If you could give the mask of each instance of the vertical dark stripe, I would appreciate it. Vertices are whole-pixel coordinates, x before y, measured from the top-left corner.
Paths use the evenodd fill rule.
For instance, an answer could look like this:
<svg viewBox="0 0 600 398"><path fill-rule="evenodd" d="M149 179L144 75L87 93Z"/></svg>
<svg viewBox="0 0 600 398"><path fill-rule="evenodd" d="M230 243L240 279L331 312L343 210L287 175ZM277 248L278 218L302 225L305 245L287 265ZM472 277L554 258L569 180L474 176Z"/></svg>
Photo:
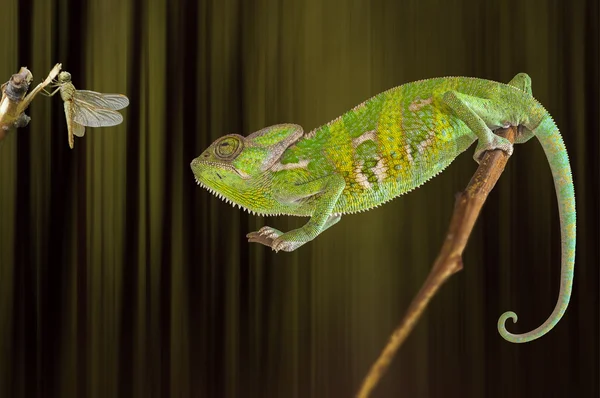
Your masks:
<svg viewBox="0 0 600 398"><path fill-rule="evenodd" d="M134 55L129 58L128 83L128 95L130 99L128 110L126 143L127 149L126 167L125 210L125 222L122 279L122 295L120 319L119 344L121 348L119 357L118 388L120 397L133 397L134 371L134 360L135 338L137 327L138 291L139 283L137 276L138 267L142 266L139 262L138 248L140 243L140 218L139 205L141 201L140 182L140 159L141 109L142 81L140 77L146 61L144 54L142 39L144 34L143 18L147 17L147 7L141 0L133 0L132 8L130 53Z"/></svg>
<svg viewBox="0 0 600 398"><path fill-rule="evenodd" d="M203 144L203 137L206 133L207 116L207 61L209 52L208 45L208 23L209 19L206 11L208 7L207 2L195 3L195 10L187 14L187 31L197 33L198 44L190 48L193 57L190 61L195 69L194 83L187 85L188 90L194 90L193 105L184 104L184 109L189 108L183 113L198 115L194 118L186 119L188 127L193 129L183 137L187 142L184 149L184 180L188 178L192 187L183 199L184 205L189 211L189 215L184 224L189 235L185 259L188 263L186 287L187 294L189 327L187 335L191 336L189 344L190 352L203 352L203 347L201 343L204 339L205 334L200 313L204 313L201 308L203 289L198 288L202 282L202 274L203 254L207 252L203 249L204 241L201 232L203 226L202 209L199 205L201 189L195 184L191 170L188 165L190 161L198 155L197 148ZM203 389L204 383L202 363L198 356L190 355L189 367L191 388L196 387L197 394L201 396L205 395Z"/></svg>
<svg viewBox="0 0 600 398"><path fill-rule="evenodd" d="M146 204L146 211L144 215L146 228L144 232L145 248L145 255L146 263L139 266L144 267L145 280L143 282L145 287L144 296L145 310L144 317L145 321L144 330L148 331L152 325L152 313L155 308L151 308L152 298L152 246L152 235L150 226L152 221L150 190L151 176L148 171L153 160L150 155L150 135L145 131L147 145L143 149L145 153L145 162L144 166L146 171L145 176L143 198ZM139 373L146 377L147 383L142 384L142 394L157 390L156 385L157 381L155 375L152 371L157 365L153 361L148 363L148 360L154 358L151 354L153 347L150 337L152 333L145 333L144 355L142 357L146 360L146 364L138 364L144 371ZM142 82L146 96L146 102L150 102L150 92L152 85L150 70L150 45L147 40L143 47L145 52L143 58L146 64L146 70L145 81ZM143 27L144 37L149 38L149 30L153 28L147 20ZM146 108L144 126L149 126L151 118L149 110L149 106ZM148 7L148 15L151 13Z"/></svg>
<svg viewBox="0 0 600 398"><path fill-rule="evenodd" d="M170 233L174 202L173 189L174 185L171 177L174 170L174 140L169 136L164 140L165 178L163 182L164 202L163 214L161 222L161 238L160 287L159 305L160 317L160 388L161 396L165 397L170 395L171 343L171 279L172 237ZM177 15L180 8L167 4L166 21L166 40L167 46L166 50L165 93L160 93L166 96L164 131L168 132L172 130L173 117L179 113L177 107L181 102L181 91L183 83L183 77L178 68L179 61L177 57L181 48L177 35L178 22ZM172 134L181 134L181 132L172 132Z"/></svg>
<svg viewBox="0 0 600 398"><path fill-rule="evenodd" d="M39 359L40 355L38 334L40 330L37 305L39 296L37 270L33 261L32 253L28 246L21 243L28 241L32 235L30 214L31 208L31 193L29 181L31 176L30 160L31 156L31 141L29 131L30 125L18 131L17 148L17 172L15 230L15 273L18 297L14 303L21 302L21 310L14 313L21 315L22 319L15 321L16 333L23 338L21 351L20 368L16 374L22 388L16 390L27 397L39 397L40 367ZM30 44L32 40L31 31L32 17L30 11L32 4L32 0L26 0L18 3L18 21L19 25L18 34L19 41L18 54L20 65L31 65L32 55Z"/></svg>
<svg viewBox="0 0 600 398"><path fill-rule="evenodd" d="M69 225L74 217L75 228L69 240L57 246L59 247L74 239L76 248L74 257L77 286L77 312L76 337L77 345L76 356L77 384L76 391L79 396L89 396L89 359L88 354L91 346L90 331L88 321L92 316L88 302L87 230L86 175L86 152L87 142L80 140L75 143L83 149L78 151L68 149L66 140L55 140L60 147L57 152L64 154L59 158L68 159L64 164L58 163L59 170L52 175L57 177L57 188L64 190L54 192L57 196L57 213L51 212L51 222L59 231ZM83 59L80 55L86 44L86 22L87 8L85 2L74 0L66 0L61 8L63 13L59 14L59 25L64 25L59 43L61 48L60 53L64 56L63 69L71 73L75 87L79 88L86 87ZM68 244L62 248L66 259L70 259L71 248ZM66 193L77 191L75 201L65 206L65 198L68 204L72 196ZM61 130L66 136L67 128L65 122L60 122Z"/></svg>
<svg viewBox="0 0 600 398"><path fill-rule="evenodd" d="M202 281L202 268L207 264L201 260L207 251L203 247L205 240L202 234L203 225L202 208L198 205L202 194L201 189L195 184L189 164L198 155L197 148L203 145L207 134L208 110L207 94L210 86L206 84L210 75L207 73L210 50L210 20L206 10L210 8L210 2L201 2L191 1L181 14L183 31L194 37L194 40L189 40L182 56L182 64L187 66L187 69L195 72L187 74L183 83L182 101L183 127L182 147L183 158L178 161L183 174L183 191L182 206L186 211L183 218L183 229L188 232L183 234L184 244L184 271L187 279L184 281L187 297L182 298L189 304L187 310L189 345L190 352L205 352L200 342L205 339L207 329L201 318L204 313L201 307L203 290L199 285ZM189 361L186 365L189 371L189 381L192 394L199 396L209 396L203 391L205 371L202 367L202 358L189 354Z"/></svg>
<svg viewBox="0 0 600 398"><path fill-rule="evenodd" d="M240 264L238 278L238 322L236 331L238 340L236 358L236 374L237 388L231 389L237 397L249 389L252 376L245 365L249 357L249 338L250 310L249 283L251 276L251 268L249 264L249 248L244 238L244 229L248 224L248 212L238 211L234 216L238 217L239 227L234 233L238 235L233 238L240 242L239 253ZM243 132L249 127L245 119L245 102L246 94L245 86L246 72L245 45L247 41L245 37L248 27L244 13L246 2L241 1L237 4L236 13L236 57L235 62L237 66L233 97L237 100L234 106L236 110L238 131Z"/></svg>
<svg viewBox="0 0 600 398"><path fill-rule="evenodd" d="M578 365L573 370L578 376L577 383L580 387L579 395L600 396L600 346L600 318L598 289L591 286L598 286L598 259L600 259L600 245L597 244L600 226L600 208L598 204L600 197L600 138L596 127L596 134L590 130L582 132L576 131L572 132L574 137L584 135L586 151L577 155L585 159L587 168L583 171L588 175L574 174L576 187L585 185L586 198L578 203L578 236L575 278L574 284L577 289L577 301L579 313L583 320L576 326L583 325L587 338L573 338L569 340L576 343L572 350L579 353L575 358ZM595 0L588 0L586 4L584 29L586 41L583 78L588 89L584 93L584 127L597 126L600 109L600 13L599 2ZM578 275L578 267L592 266L593 270L586 270L586 279ZM584 352L595 353L586 358ZM595 243L585 237L595 237ZM587 226L585 230L581 228L582 224ZM585 225L580 221L585 217ZM589 382L590 388L585 387ZM579 330L578 326L572 330ZM592 275L596 278L588 278Z"/></svg>
<svg viewBox="0 0 600 398"><path fill-rule="evenodd" d="M190 339L190 350L202 354L190 356L191 366L190 372L192 386L196 386L199 396L213 396L209 386L213 383L208 371L213 367L220 367L219 362L214 363L211 354L212 344L208 344L213 329L205 326L211 322L211 288L209 255L210 239L205 235L208 219L208 211L206 191L195 186L190 195L190 216L193 222L188 230L191 235L188 259L189 263L188 278L190 329L190 336L197 336ZM194 30L200 32L198 38L200 44L197 69L198 79L201 83L199 87L197 103L193 113L197 115L197 130L192 132L195 151L209 144L212 121L210 115L210 101L212 94L211 77L213 76L212 65L210 61L213 48L212 25L213 1L200 2L200 8L197 19L198 28ZM191 156L196 157L200 153L194 152Z"/></svg>

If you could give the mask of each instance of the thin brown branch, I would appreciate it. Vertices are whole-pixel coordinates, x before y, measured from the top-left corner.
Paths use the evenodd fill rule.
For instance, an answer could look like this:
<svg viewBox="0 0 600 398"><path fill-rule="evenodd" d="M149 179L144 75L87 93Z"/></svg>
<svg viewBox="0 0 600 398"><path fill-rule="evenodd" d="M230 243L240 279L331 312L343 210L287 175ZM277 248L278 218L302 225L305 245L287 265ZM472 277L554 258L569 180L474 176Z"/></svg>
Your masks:
<svg viewBox="0 0 600 398"><path fill-rule="evenodd" d="M456 198L454 211L446 238L430 273L421 289L410 305L405 316L391 336L386 346L366 376L357 395L358 398L367 398L387 370L395 354L412 330L431 299L450 276L462 269L462 254L481 209L488 195L495 185L504 169L509 157L506 153L500 150L493 150L485 153L479 166L469 183L464 192L459 193ZM510 128L496 131L497 134L508 139L513 143L517 133L517 127Z"/></svg>
<svg viewBox="0 0 600 398"><path fill-rule="evenodd" d="M18 73L13 75L8 82L4 83L1 87L2 96L0 100L0 142L5 137L7 132L12 128L23 127L27 125L30 119L24 112L27 108L35 96L49 84L58 74L61 68L61 64L56 64L50 72L47 78L30 92L29 95L25 96L33 79L32 73L26 67L22 67Z"/></svg>

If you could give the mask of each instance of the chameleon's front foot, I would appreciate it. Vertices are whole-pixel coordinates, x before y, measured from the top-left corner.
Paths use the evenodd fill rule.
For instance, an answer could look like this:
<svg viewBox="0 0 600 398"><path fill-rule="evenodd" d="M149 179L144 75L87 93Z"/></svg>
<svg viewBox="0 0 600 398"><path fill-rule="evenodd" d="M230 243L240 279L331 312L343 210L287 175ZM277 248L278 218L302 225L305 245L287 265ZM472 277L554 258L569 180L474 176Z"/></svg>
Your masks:
<svg viewBox="0 0 600 398"><path fill-rule="evenodd" d="M513 152L513 144L507 139L498 135L492 134L492 138L488 142L484 142L478 141L478 142L473 158L478 164L482 159L485 152L499 149L511 156Z"/></svg>
<svg viewBox="0 0 600 398"><path fill-rule="evenodd" d="M271 227L265 226L258 231L249 233L246 236L249 242L254 242L259 243L271 248L276 252L281 250L291 252L307 242L304 241L298 241L298 239L294 239L294 235L295 230L285 233Z"/></svg>

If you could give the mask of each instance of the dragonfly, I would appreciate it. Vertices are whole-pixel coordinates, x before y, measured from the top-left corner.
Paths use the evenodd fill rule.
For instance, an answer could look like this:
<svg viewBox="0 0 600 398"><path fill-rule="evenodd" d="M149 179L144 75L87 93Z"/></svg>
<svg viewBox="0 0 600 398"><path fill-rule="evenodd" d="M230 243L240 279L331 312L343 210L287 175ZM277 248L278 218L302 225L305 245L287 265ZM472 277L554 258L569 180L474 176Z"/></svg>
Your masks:
<svg viewBox="0 0 600 398"><path fill-rule="evenodd" d="M74 136L83 137L85 133L85 127L101 127L114 126L123 122L123 116L117 110L127 107L129 104L129 100L127 96L120 94L109 94L86 90L77 90L71 80L71 73L63 71L58 74L57 81L53 83L53 87L58 87L51 93L47 93L48 96L52 96L58 92L64 102L64 108L68 132L68 140L69 146L72 150L74 146Z"/></svg>

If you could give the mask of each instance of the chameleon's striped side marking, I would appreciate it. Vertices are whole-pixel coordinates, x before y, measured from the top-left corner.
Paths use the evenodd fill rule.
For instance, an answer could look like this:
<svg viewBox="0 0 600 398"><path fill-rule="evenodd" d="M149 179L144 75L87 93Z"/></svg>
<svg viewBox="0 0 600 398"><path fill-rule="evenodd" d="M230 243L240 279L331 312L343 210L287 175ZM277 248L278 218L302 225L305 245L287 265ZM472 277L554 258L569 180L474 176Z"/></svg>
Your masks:
<svg viewBox="0 0 600 398"><path fill-rule="evenodd" d="M342 117L340 117L327 125L329 132L329 142L336 143L336 146L327 146L324 150L326 159L330 159L338 174L344 178L346 186L343 193L346 194L350 191L355 191L358 195L362 189L361 187L362 179L356 173L356 169L357 165L355 159L356 153L356 149L352 144L352 138L348 133ZM359 131L354 134L360 135Z"/></svg>
<svg viewBox="0 0 600 398"><path fill-rule="evenodd" d="M365 192L373 188L373 182L377 182L371 169L375 164L370 167L371 162L379 159L377 152L378 143L377 120L382 111L385 101L385 96L377 95L355 107L338 118L326 125L329 136L327 144L323 146L324 157L330 161L335 169L345 180L345 188L342 195L347 203L352 203Z"/></svg>
<svg viewBox="0 0 600 398"><path fill-rule="evenodd" d="M377 131L375 130L368 130L357 137L352 139L352 144L355 148L364 142L368 140L375 142L377 141Z"/></svg>
<svg viewBox="0 0 600 398"><path fill-rule="evenodd" d="M406 131L403 124L402 99L404 94L401 89L396 89L385 92L386 98L386 104L378 121L378 133L381 144L379 150L381 158L387 159L386 171L386 175L391 186L390 190L395 191L400 181L405 181L412 178L411 167L414 162L410 147L404 144L410 132Z"/></svg>
<svg viewBox="0 0 600 398"><path fill-rule="evenodd" d="M365 162L359 159L356 163L356 167L354 170L354 179L358 184L361 187L365 190L368 190L372 188L371 182L369 180L368 176L363 173Z"/></svg>
<svg viewBox="0 0 600 398"><path fill-rule="evenodd" d="M534 340L549 332L560 320L566 311L571 296L574 271L576 236L576 218L574 188L572 178L570 164L564 143L557 127L550 115L546 114L539 125L534 131L544 150L550 165L558 201L561 231L561 280L558 300L552 313L542 325L532 331L521 334L513 334L506 331L505 323L508 318L512 318L513 322L517 322L517 315L513 312L506 312L498 319L498 329L503 338L513 343L522 343Z"/></svg>
<svg viewBox="0 0 600 398"><path fill-rule="evenodd" d="M410 112L415 112L419 110L423 107L427 105L429 105L433 103L433 97L430 97L426 99L419 99L421 98L416 99L412 102L411 103L408 108Z"/></svg>
<svg viewBox="0 0 600 398"><path fill-rule="evenodd" d="M309 163L310 162L306 159L301 159L303 160L297 160L299 161L293 163L291 162L283 164L281 163L277 163L273 166L272 166L270 171L275 172L283 170L288 170L302 168L306 168Z"/></svg>
<svg viewBox="0 0 600 398"><path fill-rule="evenodd" d="M386 180L387 176L387 172L388 170L386 158L382 157L381 157L373 169L373 172L377 178L377 182L381 184L382 183Z"/></svg>
<svg viewBox="0 0 600 398"><path fill-rule="evenodd" d="M416 93L411 92L412 87L408 85L402 96L407 99L402 105L402 128L405 133L404 150L409 163L407 169L411 171L410 179L401 179L401 181L410 181L411 185L403 185L401 190L405 192L415 186L419 186L444 169L449 162L447 154L456 152L456 140L465 129L455 124L451 115L440 110L443 109L435 98L437 91L432 90L427 97L422 98ZM452 135L445 133L452 130Z"/></svg>

